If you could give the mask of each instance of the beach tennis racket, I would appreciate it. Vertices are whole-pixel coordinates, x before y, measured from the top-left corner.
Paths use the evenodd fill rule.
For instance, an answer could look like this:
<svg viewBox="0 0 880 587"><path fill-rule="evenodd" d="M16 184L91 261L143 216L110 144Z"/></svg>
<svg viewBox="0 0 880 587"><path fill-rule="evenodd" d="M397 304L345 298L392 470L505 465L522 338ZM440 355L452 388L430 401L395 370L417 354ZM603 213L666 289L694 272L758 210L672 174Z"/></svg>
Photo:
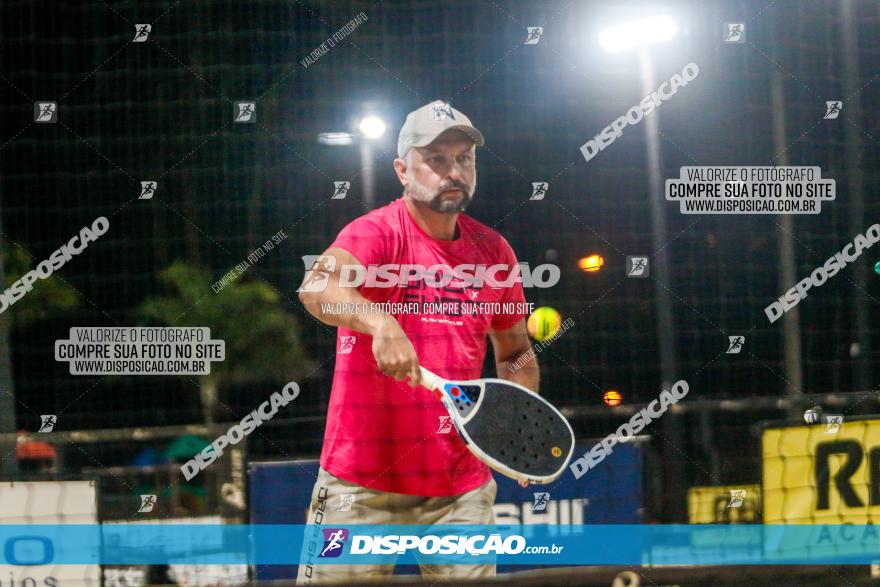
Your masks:
<svg viewBox="0 0 880 587"><path fill-rule="evenodd" d="M516 383L496 378L459 381L448 381L421 366L422 384L433 390L446 408L456 429L472 453L491 468L506 476L535 484L546 484L556 479L567 467L574 449L574 435L571 427L564 417L555 407L535 393Z"/></svg>

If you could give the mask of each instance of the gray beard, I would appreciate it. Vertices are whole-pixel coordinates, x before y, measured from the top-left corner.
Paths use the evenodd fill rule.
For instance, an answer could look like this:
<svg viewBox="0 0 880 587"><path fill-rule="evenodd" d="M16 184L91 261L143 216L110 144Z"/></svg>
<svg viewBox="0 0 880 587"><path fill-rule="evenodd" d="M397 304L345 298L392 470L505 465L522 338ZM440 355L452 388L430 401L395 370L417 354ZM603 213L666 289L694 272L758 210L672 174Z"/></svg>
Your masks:
<svg viewBox="0 0 880 587"><path fill-rule="evenodd" d="M429 201L427 203L429 208L437 212L449 214L454 214L464 211L470 203L471 197L465 192L463 196L459 201L444 200L440 194L438 194Z"/></svg>
<svg viewBox="0 0 880 587"><path fill-rule="evenodd" d="M440 213L449 214L454 214L464 211L471 202L473 193L475 188L468 190L464 184L460 184L451 186L441 186L438 192L432 193L410 176L406 192L413 200L427 205L430 209ZM456 188L461 189L463 196L460 200L456 201L445 200L442 196L443 191L451 188Z"/></svg>

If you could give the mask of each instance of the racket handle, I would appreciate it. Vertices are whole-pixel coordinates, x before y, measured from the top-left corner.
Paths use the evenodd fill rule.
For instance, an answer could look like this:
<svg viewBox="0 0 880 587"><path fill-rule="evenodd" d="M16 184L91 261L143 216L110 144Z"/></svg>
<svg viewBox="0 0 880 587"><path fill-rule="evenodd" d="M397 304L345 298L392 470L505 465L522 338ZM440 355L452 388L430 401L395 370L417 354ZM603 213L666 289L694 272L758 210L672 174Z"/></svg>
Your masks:
<svg viewBox="0 0 880 587"><path fill-rule="evenodd" d="M427 369L420 366L420 371L423 385L431 389L442 390L443 380L438 376Z"/></svg>

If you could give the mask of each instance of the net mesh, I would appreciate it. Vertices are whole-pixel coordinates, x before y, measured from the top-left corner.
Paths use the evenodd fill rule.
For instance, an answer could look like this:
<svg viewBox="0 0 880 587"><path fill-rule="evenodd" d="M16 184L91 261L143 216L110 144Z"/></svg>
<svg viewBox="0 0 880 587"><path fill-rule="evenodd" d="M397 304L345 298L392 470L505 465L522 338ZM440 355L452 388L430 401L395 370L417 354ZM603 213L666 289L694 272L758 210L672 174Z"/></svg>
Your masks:
<svg viewBox="0 0 880 587"><path fill-rule="evenodd" d="M677 373L701 399L777 396L787 388L780 324L769 325L763 309L791 286L778 279L780 216L688 216L665 204L670 283L624 277L626 255L653 255L643 128L631 127L589 163L577 148L643 98L633 56L602 58L587 45L603 16L600 4L427 2L262 2L171 3L167 2L2 3L2 230L9 284L9 259L19 253L31 269L98 216L107 216L112 228L56 274L57 300L70 293L71 307L51 303L26 313L46 281L0 316L10 329L18 428L34 431L42 414L57 414L61 431L195 423L201 421L200 380L193 377L73 377L51 351L72 326L113 326L143 323L142 303L175 290L159 275L176 261L205 269L204 305L234 290L234 285L215 295L211 286L281 229L289 237L237 279L265 283L298 331L299 357L260 381L223 380L218 387L217 420L237 421L287 381L298 380L306 390L291 416L317 418L249 446L256 456L312 455L318 450L332 374L335 332L308 316L294 295L303 273L300 255L319 253L367 204L359 148L322 145L318 133L348 130L365 107L389 120L389 133L374 147L376 204L387 202L402 191L390 166L398 126L408 111L439 97L470 116L488 139L478 156L479 186L470 214L507 237L522 262L557 262L563 273L558 287L528 291L528 301L555 308L576 325L540 353L545 397L559 406L600 406L604 390L619 389L626 403L650 402L660 391L656 298L658 288L670 291L674 320ZM855 29L844 28L838 2L783 4L705 2L687 13L688 24L675 48L655 52L654 67L658 85L691 60L700 66L700 76L658 109L664 177L675 177L682 165L814 164L837 183L838 200L825 204L820 215L794 218L795 276L806 276L877 218L877 129L868 113L876 98L878 6L855 2ZM804 393L864 391L877 357L877 321L867 319L880 296L872 250L799 304ZM760 476L758 421L786 416L785 410L691 413L681 418L677 457L686 469L683 485L755 482ZM79 466L127 465L141 449L91 446ZM614 430L622 421L610 407L574 420L578 434L597 436ZM786 129L783 152L773 146L771 80L780 71ZM307 67L300 62L362 11L368 20ZM722 22L743 19L748 26L746 44L720 44ZM33 103L58 101L57 124L32 123ZM845 41L858 38L855 89L847 85ZM255 124L233 122L235 101L256 102ZM603 270L590 275L577 269L578 258L594 253L605 257ZM842 118L823 121L825 100L843 99ZM545 27L539 44L523 45L528 25ZM549 182L545 199L530 202L532 181ZM747 337L740 354L726 354L730 334ZM347 198L332 201L335 180L352 182ZM139 201L142 180L158 182L154 198ZM138 23L152 23L148 41L132 43ZM854 405L852 414L878 409L872 397ZM190 325L187 315L166 317L174 326ZM237 312L248 322L258 311L243 306ZM860 188L865 209L853 209ZM664 443L664 429L654 423L658 442Z"/></svg>

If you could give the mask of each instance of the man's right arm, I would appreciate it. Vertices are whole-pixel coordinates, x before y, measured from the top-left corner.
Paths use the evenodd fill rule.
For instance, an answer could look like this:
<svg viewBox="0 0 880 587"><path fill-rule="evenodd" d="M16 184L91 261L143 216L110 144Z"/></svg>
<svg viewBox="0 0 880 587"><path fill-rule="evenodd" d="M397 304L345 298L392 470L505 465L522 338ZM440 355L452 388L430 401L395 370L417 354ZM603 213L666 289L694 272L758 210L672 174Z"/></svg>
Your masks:
<svg viewBox="0 0 880 587"><path fill-rule="evenodd" d="M340 287L341 268L346 265L362 266L360 262L349 252L341 248L331 247L320 256L335 258L335 267L327 273L327 285L323 290L314 292L300 291L299 298L309 313L322 322L332 326L341 326L371 335L386 316L369 312L370 301L358 292L356 287ZM320 278L326 271L317 271L321 266L320 261L305 274L303 285ZM355 312L355 307L360 310Z"/></svg>
<svg viewBox="0 0 880 587"><path fill-rule="evenodd" d="M335 264L332 270L319 271L320 261L305 274L303 285L327 275L327 285L320 291L299 291L299 298L309 313L321 322L333 326L340 326L370 335L373 340L372 350L380 371L401 381L408 377L410 385L417 385L420 379L418 358L413 346L393 315L377 311L375 306L354 287L342 286L340 282L341 268L346 265L362 265L350 252L337 247L331 247L321 255L335 258Z"/></svg>

